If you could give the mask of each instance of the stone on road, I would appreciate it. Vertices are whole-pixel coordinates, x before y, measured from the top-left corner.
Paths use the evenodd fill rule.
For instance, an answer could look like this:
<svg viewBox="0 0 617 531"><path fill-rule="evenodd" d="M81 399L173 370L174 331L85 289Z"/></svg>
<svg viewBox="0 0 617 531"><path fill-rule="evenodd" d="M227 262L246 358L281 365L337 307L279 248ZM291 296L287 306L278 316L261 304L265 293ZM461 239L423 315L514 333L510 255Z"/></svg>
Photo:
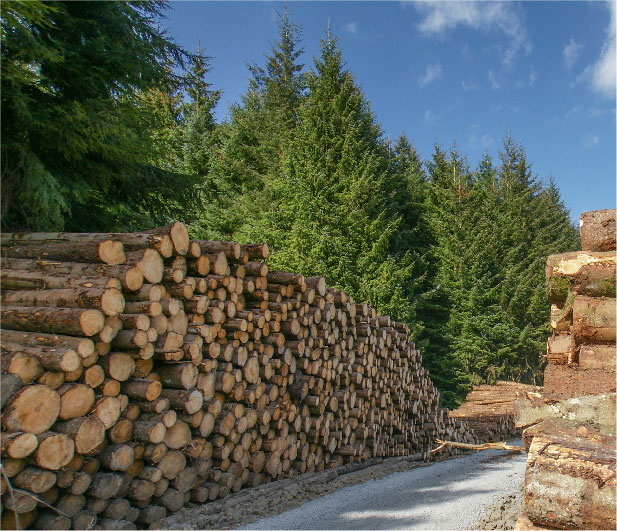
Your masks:
<svg viewBox="0 0 617 531"><path fill-rule="evenodd" d="M277 516L260 520L244 529L471 529L483 514L485 507L495 502L500 498L521 489L524 479L526 454L492 450L479 452L417 468L409 471L395 473L385 477L342 489Z"/></svg>

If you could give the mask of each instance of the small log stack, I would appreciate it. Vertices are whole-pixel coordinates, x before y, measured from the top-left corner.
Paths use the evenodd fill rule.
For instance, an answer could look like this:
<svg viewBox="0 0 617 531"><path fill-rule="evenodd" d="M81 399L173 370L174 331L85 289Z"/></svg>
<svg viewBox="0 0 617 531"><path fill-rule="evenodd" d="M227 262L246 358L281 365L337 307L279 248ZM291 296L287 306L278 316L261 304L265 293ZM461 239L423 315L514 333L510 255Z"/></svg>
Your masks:
<svg viewBox="0 0 617 531"><path fill-rule="evenodd" d="M466 401L457 409L450 412L450 416L465 422L474 432L479 440L485 442L497 442L520 436L521 429L515 427L515 401L530 392L538 392L542 389L536 386L507 381L497 381L495 385L476 385L466 397Z"/></svg>
<svg viewBox="0 0 617 531"><path fill-rule="evenodd" d="M426 458L435 438L476 442L465 424L437 407L439 397L405 326L326 285L324 278L268 270L268 245L190 240L185 225L177 223L141 233L86 234L60 233L2 234L2 335L0 344L2 376L2 527L49 529L129 529L150 527L188 503L204 503L251 486L378 456L419 455Z"/></svg>
<svg viewBox="0 0 617 531"><path fill-rule="evenodd" d="M615 209L583 213L581 217L581 235L582 251L550 256L547 261L547 292L551 307L551 325L553 332L547 344L547 365L544 375L544 392L531 392L517 401L517 427L525 428L523 435L528 454L525 484L525 512L518 521L516 529L616 529L616 470L615 303L616 250L615 243Z"/></svg>

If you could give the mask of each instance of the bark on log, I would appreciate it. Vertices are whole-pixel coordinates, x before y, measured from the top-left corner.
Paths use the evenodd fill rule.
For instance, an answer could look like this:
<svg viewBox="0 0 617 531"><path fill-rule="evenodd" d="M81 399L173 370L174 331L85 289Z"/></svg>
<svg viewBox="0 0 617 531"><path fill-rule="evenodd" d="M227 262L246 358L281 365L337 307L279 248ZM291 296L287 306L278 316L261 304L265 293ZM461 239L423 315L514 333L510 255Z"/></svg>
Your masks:
<svg viewBox="0 0 617 531"><path fill-rule="evenodd" d="M574 293L580 295L594 296L615 297L615 279L616 259L615 252L572 252L548 256L546 267L547 293L549 301L555 303L565 303L569 293Z"/></svg>
<svg viewBox="0 0 617 531"><path fill-rule="evenodd" d="M598 210L583 213L580 218L581 246L583 251L614 251L616 248L616 209L610 210Z"/></svg>
<svg viewBox="0 0 617 531"><path fill-rule="evenodd" d="M615 343L616 307L614 298L577 296L574 300L573 307L573 323L572 330L577 342L596 343Z"/></svg>
<svg viewBox="0 0 617 531"><path fill-rule="evenodd" d="M110 265L116 265L124 263L126 258L122 243L114 240L106 240L102 242L88 240L80 243L68 242L54 243L42 245L14 245L2 247L2 255L6 257L64 261L69 262L104 263Z"/></svg>
<svg viewBox="0 0 617 531"><path fill-rule="evenodd" d="M533 523L566 529L614 529L617 524L615 517L616 491L615 468L615 437L601 435L586 427L572 428L566 424L552 422L533 427L534 435L529 448L525 487L526 513Z"/></svg>
<svg viewBox="0 0 617 531"><path fill-rule="evenodd" d="M105 321L103 313L97 310L70 308L47 308L43 307L31 308L25 308L5 306L1 310L2 327L22 331L55 333L90 337L103 329Z"/></svg>
<svg viewBox="0 0 617 531"><path fill-rule="evenodd" d="M82 358L86 358L94 353L95 349L93 341L89 339L36 332L26 332L11 330L6 330L2 329L2 338L3 341L35 346L43 346L53 348L63 348L75 350Z"/></svg>
<svg viewBox="0 0 617 531"><path fill-rule="evenodd" d="M567 397L571 397L579 395L586 395L606 393L614 393L616 390L615 373L592 369L584 369L576 366L548 365L545 370L544 375L544 389L547 394L560 394Z"/></svg>

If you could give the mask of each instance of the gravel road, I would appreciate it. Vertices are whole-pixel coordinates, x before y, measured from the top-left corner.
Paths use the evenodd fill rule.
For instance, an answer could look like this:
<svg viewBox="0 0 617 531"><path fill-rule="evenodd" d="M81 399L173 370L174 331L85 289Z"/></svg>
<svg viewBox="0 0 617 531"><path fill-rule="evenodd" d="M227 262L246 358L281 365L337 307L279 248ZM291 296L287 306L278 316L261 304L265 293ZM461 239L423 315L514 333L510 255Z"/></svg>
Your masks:
<svg viewBox="0 0 617 531"><path fill-rule="evenodd" d="M476 453L403 472L398 472L385 477L342 489L277 516L259 520L244 529L436 529L472 529L484 514L486 507L509 495L519 491L524 480L526 453L516 454L510 452L491 450ZM522 441L512 441L521 446Z"/></svg>

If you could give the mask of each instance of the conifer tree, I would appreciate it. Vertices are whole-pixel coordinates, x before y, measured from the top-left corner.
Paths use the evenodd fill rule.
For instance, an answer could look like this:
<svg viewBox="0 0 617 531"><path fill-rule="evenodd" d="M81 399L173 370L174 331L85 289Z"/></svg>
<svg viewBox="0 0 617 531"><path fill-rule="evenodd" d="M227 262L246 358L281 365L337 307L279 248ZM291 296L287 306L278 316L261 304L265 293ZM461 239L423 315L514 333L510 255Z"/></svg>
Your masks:
<svg viewBox="0 0 617 531"><path fill-rule="evenodd" d="M279 13L279 38L271 48L264 67L253 65L249 67L252 75L247 92L243 97L241 104L231 106L231 120L220 128L220 146L211 171L216 193L214 207L202 222L201 234L210 237L220 237L242 241L253 241L266 238L269 212L272 207L271 181L282 171L284 149L292 137L297 120L296 113L305 88L302 72L303 65L299 61L303 51L301 44L301 26L290 20L286 6L283 13Z"/></svg>
<svg viewBox="0 0 617 531"><path fill-rule="evenodd" d="M277 211L272 213L273 265L312 274L323 274L330 284L344 289L359 300L370 301L382 311L400 316L409 310L409 302L403 292L411 276L413 264L408 253L395 257L391 252L391 240L400 221L398 213L388 211L387 177L388 164L382 153L381 131L362 92L356 85L350 72L345 70L337 41L329 32L321 42L321 56L315 60L314 68L306 77L309 91L298 112L299 122L287 152L283 174L275 181Z"/></svg>
<svg viewBox="0 0 617 531"><path fill-rule="evenodd" d="M158 23L166 6L160 2L137 3L119 2L2 2L2 223L5 228L45 230L116 230L159 223L193 206L192 180L148 164L152 145L147 119L139 105L141 93L156 87L172 88L182 81L168 65L181 67L191 61L191 56L167 38Z"/></svg>

